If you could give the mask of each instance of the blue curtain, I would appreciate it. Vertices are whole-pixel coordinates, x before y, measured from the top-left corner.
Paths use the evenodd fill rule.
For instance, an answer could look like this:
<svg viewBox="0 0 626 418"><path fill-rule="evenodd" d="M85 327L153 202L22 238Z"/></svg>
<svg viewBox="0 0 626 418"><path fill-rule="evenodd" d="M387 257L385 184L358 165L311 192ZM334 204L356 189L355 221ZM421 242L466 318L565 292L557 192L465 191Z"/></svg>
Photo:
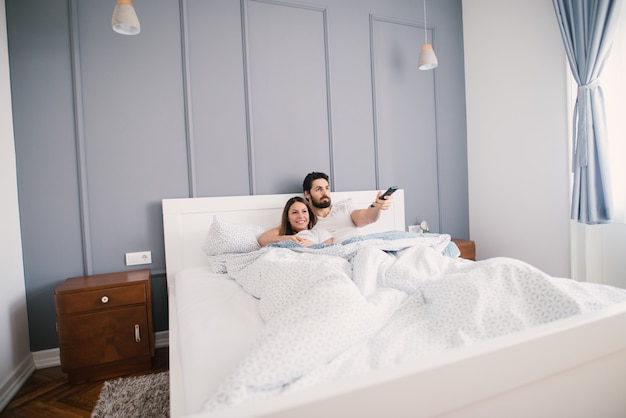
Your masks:
<svg viewBox="0 0 626 418"><path fill-rule="evenodd" d="M571 219L588 224L607 223L611 221L609 194L609 181L606 154L607 136L603 94L598 79L609 53L617 27L619 12L623 0L552 0L572 73L578 86L576 105L574 110L573 149L573 173L574 177L571 210Z"/></svg>

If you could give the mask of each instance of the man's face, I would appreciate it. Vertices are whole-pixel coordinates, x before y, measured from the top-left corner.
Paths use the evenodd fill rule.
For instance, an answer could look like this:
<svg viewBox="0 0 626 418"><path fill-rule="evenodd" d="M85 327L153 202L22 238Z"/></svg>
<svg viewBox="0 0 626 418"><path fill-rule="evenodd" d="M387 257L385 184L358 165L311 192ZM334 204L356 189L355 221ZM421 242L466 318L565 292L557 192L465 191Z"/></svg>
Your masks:
<svg viewBox="0 0 626 418"><path fill-rule="evenodd" d="M305 196L309 201L313 207L322 209L327 208L331 205L330 191L330 187L328 182L324 179L317 179L312 182L311 189L307 192L305 192Z"/></svg>

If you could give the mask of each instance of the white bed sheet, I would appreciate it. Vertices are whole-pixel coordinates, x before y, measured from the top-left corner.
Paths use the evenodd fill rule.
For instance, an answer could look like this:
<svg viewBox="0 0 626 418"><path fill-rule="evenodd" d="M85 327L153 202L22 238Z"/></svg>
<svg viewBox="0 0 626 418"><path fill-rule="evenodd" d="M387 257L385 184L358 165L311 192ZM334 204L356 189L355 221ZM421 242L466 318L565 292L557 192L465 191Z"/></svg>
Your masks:
<svg viewBox="0 0 626 418"><path fill-rule="evenodd" d="M185 409L188 413L199 411L209 395L214 391L217 385L237 363L255 340L263 324L258 312L258 300L243 290L240 285L226 275L214 273L207 267L184 270L176 274L175 281L177 300L185 302L176 304L178 323L178 332L183 381L182 393L184 394Z"/></svg>

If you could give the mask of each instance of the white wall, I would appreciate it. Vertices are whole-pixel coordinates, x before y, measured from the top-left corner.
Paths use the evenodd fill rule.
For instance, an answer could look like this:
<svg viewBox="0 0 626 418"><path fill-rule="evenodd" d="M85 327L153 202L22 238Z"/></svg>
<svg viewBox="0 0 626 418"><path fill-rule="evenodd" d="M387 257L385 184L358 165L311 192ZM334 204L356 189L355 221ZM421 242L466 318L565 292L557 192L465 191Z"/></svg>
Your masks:
<svg viewBox="0 0 626 418"><path fill-rule="evenodd" d="M5 11L5 1L0 0L0 194L2 201L0 208L0 264L2 271L0 297L0 410L8 403L25 378L34 368L29 345L21 238L19 221L15 155L12 119Z"/></svg>
<svg viewBox="0 0 626 418"><path fill-rule="evenodd" d="M517 1L487 0L463 0L463 12L468 143L470 238L476 241L478 259L505 256L521 259L554 276L570 277L570 251L568 141L567 69L561 37L551 1L541 0Z"/></svg>

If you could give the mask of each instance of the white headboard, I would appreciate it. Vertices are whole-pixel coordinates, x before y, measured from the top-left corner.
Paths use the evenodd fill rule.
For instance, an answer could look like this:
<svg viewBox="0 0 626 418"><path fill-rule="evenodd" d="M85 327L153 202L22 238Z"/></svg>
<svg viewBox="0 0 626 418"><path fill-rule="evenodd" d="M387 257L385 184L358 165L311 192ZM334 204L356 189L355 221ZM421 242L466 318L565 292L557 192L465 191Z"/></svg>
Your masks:
<svg viewBox="0 0 626 418"><path fill-rule="evenodd" d="M167 199L162 200L166 266L168 280L182 269L198 267L207 264L207 259L202 250L202 246L215 215L223 222L248 225L257 225L269 229L279 225L282 212L285 202L297 193L286 194L218 197ZM400 189L394 193L392 208L386 211L382 211L381 218L375 223L361 229L363 234L393 230L405 230L404 203L404 191ZM338 202L350 198L354 208L365 208L376 198L377 190L372 191L332 192L332 200Z"/></svg>

